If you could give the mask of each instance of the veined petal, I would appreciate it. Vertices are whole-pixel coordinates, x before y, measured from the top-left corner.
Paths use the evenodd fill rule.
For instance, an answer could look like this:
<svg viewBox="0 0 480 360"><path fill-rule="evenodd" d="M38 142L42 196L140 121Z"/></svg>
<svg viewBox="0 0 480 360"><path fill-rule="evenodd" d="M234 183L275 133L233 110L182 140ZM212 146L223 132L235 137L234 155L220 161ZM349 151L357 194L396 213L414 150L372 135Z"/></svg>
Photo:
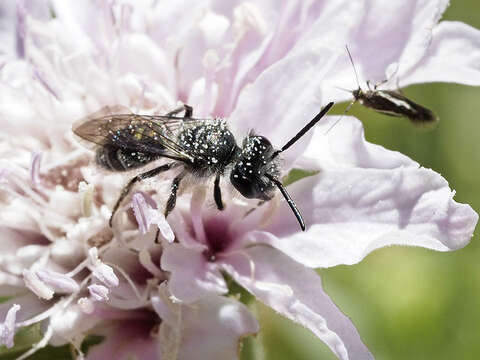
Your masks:
<svg viewBox="0 0 480 360"><path fill-rule="evenodd" d="M363 343L355 327L347 316L342 313L323 290L320 278L315 272L290 259L278 251L267 246L256 246L245 250L251 260L249 262L245 256L234 255L227 259L223 265L226 271L241 285L263 302L284 316L306 327L327 344L337 357L341 359L360 360L374 359L372 355ZM254 267L250 266L253 261Z"/></svg>
<svg viewBox="0 0 480 360"><path fill-rule="evenodd" d="M207 261L205 255L198 251L185 248L178 244L172 244L165 248L161 261L161 266L163 270L171 272L170 278L168 282L170 291L173 296L183 302L189 303L197 300L205 296L210 293L224 294L229 291L222 276L215 265Z"/></svg>
<svg viewBox="0 0 480 360"><path fill-rule="evenodd" d="M230 359L234 360L239 358L239 342L243 336L254 334L259 331L259 325L252 313L242 304L232 299L219 296L209 296L191 305L183 305L181 310L182 322L180 345L178 349L178 360L195 360L200 359L219 360ZM176 331L172 328L168 328L168 323L162 323L163 331ZM166 354L162 354L167 358Z"/></svg>
<svg viewBox="0 0 480 360"><path fill-rule="evenodd" d="M410 84L414 83L435 82L455 82L463 84L476 86L480 85L480 31L464 23L458 22L443 21L433 29L433 40L423 58L404 76L402 76L400 80L402 84L406 83Z"/></svg>
<svg viewBox="0 0 480 360"><path fill-rule="evenodd" d="M266 233L251 234L253 242L265 242L281 250L302 264L312 267L327 267L342 264L353 264L359 261L372 251L381 247L395 244L424 247L440 251L456 250L468 244L479 217L469 205L456 203L453 199L454 192L449 189L448 184L440 175L431 170L422 168L372 169L351 168L347 169L331 170L302 180L288 187L291 195L301 206L307 225L307 232L295 232L296 220L287 206L280 206L277 214L266 230L276 236Z"/></svg>
<svg viewBox="0 0 480 360"><path fill-rule="evenodd" d="M262 73L254 83L243 91L239 97L238 104L231 116L232 129L240 139L251 129L262 135L267 136L275 148L280 148L308 123L321 109L325 105L322 101L320 84L323 77L337 57L327 48L312 43L309 49L295 54L278 62ZM285 168L289 167L294 160L305 148L311 135L310 131L281 156L285 161ZM298 72L300 63L303 71Z"/></svg>
<svg viewBox="0 0 480 360"><path fill-rule="evenodd" d="M126 360L134 358L149 360L156 360L160 358L157 348L157 339L151 335L151 327L154 321L149 321L141 318L137 319L133 318L128 320L118 321L112 326L105 326L95 333L106 337L101 343L90 348L86 359L91 360L98 360L111 359Z"/></svg>

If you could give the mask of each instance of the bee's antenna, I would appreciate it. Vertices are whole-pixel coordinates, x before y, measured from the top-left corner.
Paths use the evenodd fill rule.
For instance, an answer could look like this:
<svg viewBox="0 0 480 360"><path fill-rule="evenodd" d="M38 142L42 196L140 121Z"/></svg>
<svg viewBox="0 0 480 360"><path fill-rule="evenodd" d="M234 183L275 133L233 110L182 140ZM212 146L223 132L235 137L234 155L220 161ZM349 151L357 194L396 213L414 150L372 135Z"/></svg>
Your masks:
<svg viewBox="0 0 480 360"><path fill-rule="evenodd" d="M352 56L349 50L348 45L345 45L346 50L348 55L354 71L358 87L360 88L360 84L358 74L355 66L353 60Z"/></svg>
<svg viewBox="0 0 480 360"><path fill-rule="evenodd" d="M340 118L335 121L328 129L324 134L325 135L327 135L342 119L351 108L354 104L356 101L356 99L355 99L351 101L347 107L344 112L340 117Z"/></svg>
<svg viewBox="0 0 480 360"><path fill-rule="evenodd" d="M272 176L268 174L264 175L277 186L280 191L290 207L299 223L302 230L304 232L306 228L304 220L300 212L292 198L290 196L286 189L281 182Z"/></svg>
<svg viewBox="0 0 480 360"><path fill-rule="evenodd" d="M292 138L279 150L275 151L271 157L271 159L274 159L277 155L286 150L305 134L307 132L327 113L334 104L334 102L330 102L306 125Z"/></svg>

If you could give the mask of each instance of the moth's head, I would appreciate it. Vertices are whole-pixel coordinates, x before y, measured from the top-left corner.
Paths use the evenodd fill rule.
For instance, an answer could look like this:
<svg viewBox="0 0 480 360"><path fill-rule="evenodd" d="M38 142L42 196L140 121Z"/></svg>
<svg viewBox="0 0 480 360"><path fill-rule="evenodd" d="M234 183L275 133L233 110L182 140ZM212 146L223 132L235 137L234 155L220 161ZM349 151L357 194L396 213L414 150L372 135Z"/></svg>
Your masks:
<svg viewBox="0 0 480 360"><path fill-rule="evenodd" d="M352 94L355 100L356 100L360 99L363 95L363 92L361 88L360 87L357 89L352 91Z"/></svg>
<svg viewBox="0 0 480 360"><path fill-rule="evenodd" d="M230 180L233 186L245 197L251 199L256 199L269 200L273 197L275 189L275 185L268 177L279 178L279 172L278 159L271 159L275 151L272 145L268 139L262 136L251 134L244 139L241 150L230 174Z"/></svg>

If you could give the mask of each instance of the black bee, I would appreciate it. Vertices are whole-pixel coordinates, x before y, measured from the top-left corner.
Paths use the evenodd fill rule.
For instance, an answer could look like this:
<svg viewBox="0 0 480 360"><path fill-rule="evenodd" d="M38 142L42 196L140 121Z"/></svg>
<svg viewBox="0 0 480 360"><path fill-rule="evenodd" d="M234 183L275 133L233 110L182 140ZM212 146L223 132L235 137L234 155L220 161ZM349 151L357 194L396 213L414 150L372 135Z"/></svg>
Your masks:
<svg viewBox="0 0 480 360"><path fill-rule="evenodd" d="M173 160L167 163L133 177L123 189L113 209L110 221L111 227L113 218L122 201L136 183L174 168L181 168L180 172L172 181L170 194L165 207L165 217L174 209L179 185L183 178L189 174L200 179L214 177L214 200L219 211L224 208L221 195L220 180L223 176L229 176L231 184L246 198L268 201L273 197L276 187L280 190L297 219L301 228L305 231L305 224L301 214L280 180L280 166L277 156L291 146L320 120L333 105L332 101L300 131L279 150L275 150L268 139L250 132L243 141L242 147L238 146L233 135L229 130L225 119L198 119L192 117L193 109L186 105L163 116L154 116L133 114L121 107L105 108L74 124L73 131L77 136L96 145L96 163L109 171L126 171L141 167L159 158L167 158ZM184 110L184 117L175 116Z"/></svg>
<svg viewBox="0 0 480 360"><path fill-rule="evenodd" d="M438 117L430 110L412 101L399 92L390 90L380 90L377 88L387 80L375 85L372 91L369 81L366 82L368 90L361 89L354 63L348 47L346 47L347 52L355 73L356 81L357 79L358 89L351 91L354 98L347 108L346 112L350 109L353 104L357 101L364 106L372 109L376 111L390 116L399 117L406 117L415 125L419 126L432 124L438 121Z"/></svg>

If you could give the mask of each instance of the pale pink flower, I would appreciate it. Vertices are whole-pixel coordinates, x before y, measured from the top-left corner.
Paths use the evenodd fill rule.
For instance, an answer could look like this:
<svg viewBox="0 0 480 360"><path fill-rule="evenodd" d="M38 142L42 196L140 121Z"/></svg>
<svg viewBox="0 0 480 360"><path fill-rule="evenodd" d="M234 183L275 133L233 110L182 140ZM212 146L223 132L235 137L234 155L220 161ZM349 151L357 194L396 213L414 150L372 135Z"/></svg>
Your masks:
<svg viewBox="0 0 480 360"><path fill-rule="evenodd" d="M0 153L1 296L18 296L0 306L6 320L2 328L2 342L11 346L14 329L43 321L44 338L22 357L43 346L71 343L78 350L86 333L105 334L105 342L93 347L86 356L91 359L118 358L134 355L142 359L235 359L240 338L258 331L257 321L244 305L223 295L229 290L219 271L223 270L267 305L312 330L340 359L372 359L350 320L342 314L323 291L320 279L311 268L356 263L372 250L391 244L421 246L446 252L467 245L478 217L468 205L457 204L444 178L399 154L365 142L360 122L347 116L325 135L335 118L328 118L284 154L284 171L300 168L319 172L288 187L307 220L307 232L301 232L287 205L278 197L261 206L224 190L227 209L221 214L204 205L202 186L182 192L168 222L161 215L170 183L167 174L145 183L117 213L112 230L107 226L110 213L127 176L100 172L92 163L92 154L72 139L72 122L107 105L122 105L140 113L163 113L174 108L180 100L194 106L194 116L226 116L239 143L252 127L279 148L330 100L349 100L350 96L336 87L355 88L357 84L343 46L348 43L361 79L375 82L390 78L385 88L425 81L451 81L473 85L480 85L480 32L462 23L438 22L448 2L429 0L404 2L400 5L385 1L358 2L350 1L259 1L255 2L189 1L166 3L152 1L39 1L1 2L0 40L0 119L2 126ZM157 227L160 231L160 244L154 242Z"/></svg>

